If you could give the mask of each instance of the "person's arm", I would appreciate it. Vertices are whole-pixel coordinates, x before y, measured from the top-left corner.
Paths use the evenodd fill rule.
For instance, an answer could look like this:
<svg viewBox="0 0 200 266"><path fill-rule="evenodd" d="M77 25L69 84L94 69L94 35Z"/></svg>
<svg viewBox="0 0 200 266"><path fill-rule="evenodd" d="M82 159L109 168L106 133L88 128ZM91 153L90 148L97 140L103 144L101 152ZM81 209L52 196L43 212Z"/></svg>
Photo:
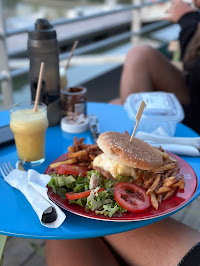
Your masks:
<svg viewBox="0 0 200 266"><path fill-rule="evenodd" d="M200 15L197 11L197 9L184 2L181 0L172 0L171 4L169 8L166 12L167 16L164 18L178 24L179 24L181 28L181 31L179 37L180 44L181 50L181 57L183 58L185 51L186 48L191 38L194 34L196 30L197 25L200 20Z"/></svg>
<svg viewBox="0 0 200 266"><path fill-rule="evenodd" d="M195 33L197 28L197 26L200 21L200 13L196 11L191 12L187 13L184 15L178 20L178 24L179 24L181 28L181 33L180 31L179 37L181 52L181 58L183 58L187 46L189 42Z"/></svg>
<svg viewBox="0 0 200 266"><path fill-rule="evenodd" d="M191 12L196 11L196 8L195 8L190 5L186 3L181 0L172 0L171 3L170 7L166 10L166 17L163 19L168 20L169 20L175 23L177 23L181 18L182 17L186 14Z"/></svg>

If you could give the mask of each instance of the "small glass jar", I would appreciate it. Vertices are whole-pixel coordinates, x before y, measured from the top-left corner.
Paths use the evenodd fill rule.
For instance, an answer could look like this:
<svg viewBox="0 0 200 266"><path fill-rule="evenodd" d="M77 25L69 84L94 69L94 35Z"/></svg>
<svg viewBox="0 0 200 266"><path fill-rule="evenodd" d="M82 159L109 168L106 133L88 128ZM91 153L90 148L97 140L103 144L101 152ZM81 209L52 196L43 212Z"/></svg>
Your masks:
<svg viewBox="0 0 200 266"><path fill-rule="evenodd" d="M68 87L64 89L61 89L61 93L60 97L61 101L61 114L63 117L72 114L84 114L86 117L86 103L87 99L86 95L87 93L87 89L83 87L79 86L75 86L77 87Z"/></svg>

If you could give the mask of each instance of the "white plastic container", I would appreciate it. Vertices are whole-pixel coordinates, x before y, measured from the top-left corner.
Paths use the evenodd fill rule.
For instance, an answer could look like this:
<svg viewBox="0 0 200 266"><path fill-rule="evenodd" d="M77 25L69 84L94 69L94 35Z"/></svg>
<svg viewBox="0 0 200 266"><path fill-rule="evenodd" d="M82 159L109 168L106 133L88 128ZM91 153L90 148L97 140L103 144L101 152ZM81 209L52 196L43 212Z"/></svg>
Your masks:
<svg viewBox="0 0 200 266"><path fill-rule="evenodd" d="M178 122L181 122L184 118L184 112L182 107L176 96L172 93L158 92L145 92L143 93L139 93L131 94L127 99L124 105L124 107L133 123L133 128L134 128L136 121L135 117L141 102L143 100L145 101L146 105L139 123L136 131L142 131L146 132L151 133L159 127L162 127L166 133L170 136L174 136L176 128Z"/></svg>

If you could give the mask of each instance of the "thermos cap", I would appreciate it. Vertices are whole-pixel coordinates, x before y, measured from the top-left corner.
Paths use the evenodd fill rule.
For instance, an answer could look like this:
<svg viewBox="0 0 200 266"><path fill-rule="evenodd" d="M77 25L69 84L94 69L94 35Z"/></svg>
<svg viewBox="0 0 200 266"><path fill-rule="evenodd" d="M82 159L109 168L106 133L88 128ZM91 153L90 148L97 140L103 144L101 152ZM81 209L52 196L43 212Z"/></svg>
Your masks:
<svg viewBox="0 0 200 266"><path fill-rule="evenodd" d="M45 40L56 39L57 35L55 30L51 24L50 24L48 20L43 18L38 18L35 23L35 27L34 29L29 31L29 39L36 40Z"/></svg>

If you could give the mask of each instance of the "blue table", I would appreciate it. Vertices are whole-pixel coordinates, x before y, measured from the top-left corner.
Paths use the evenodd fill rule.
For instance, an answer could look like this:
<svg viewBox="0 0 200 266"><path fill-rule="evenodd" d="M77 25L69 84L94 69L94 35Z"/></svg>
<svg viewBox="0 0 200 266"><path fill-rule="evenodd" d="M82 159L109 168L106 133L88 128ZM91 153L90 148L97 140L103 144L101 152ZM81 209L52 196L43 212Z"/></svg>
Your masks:
<svg viewBox="0 0 200 266"><path fill-rule="evenodd" d="M165 218L168 215L150 220L135 222L113 222L99 221L77 216L73 214L66 212L67 217L64 223L57 229L50 229L42 226L39 221L37 216L32 208L22 193L8 185L0 175L0 234L23 237L49 239L72 239L96 237L118 233L142 227ZM122 106L118 106L101 103L88 103L88 114L96 114L99 120L100 128L101 132L113 130L114 131L123 132L126 130L130 133L132 133L132 124ZM46 139L46 161L40 166L34 168L41 173L43 173L47 167L54 159L67 152L67 147L73 143L74 134L70 134L62 132L59 125L54 127L48 128ZM15 145L10 145L0 149L0 163L9 161L14 166L17 160L17 155ZM200 157L182 157L189 163L196 173L199 181L200 181ZM178 123L176 131L176 136L188 136L195 137L198 135L187 127ZM0 112L0 127L9 123L9 115L8 111ZM90 132L85 132L76 136L85 138L85 142L89 144L93 142ZM195 199L200 193L200 187L199 185L193 198L188 203Z"/></svg>

